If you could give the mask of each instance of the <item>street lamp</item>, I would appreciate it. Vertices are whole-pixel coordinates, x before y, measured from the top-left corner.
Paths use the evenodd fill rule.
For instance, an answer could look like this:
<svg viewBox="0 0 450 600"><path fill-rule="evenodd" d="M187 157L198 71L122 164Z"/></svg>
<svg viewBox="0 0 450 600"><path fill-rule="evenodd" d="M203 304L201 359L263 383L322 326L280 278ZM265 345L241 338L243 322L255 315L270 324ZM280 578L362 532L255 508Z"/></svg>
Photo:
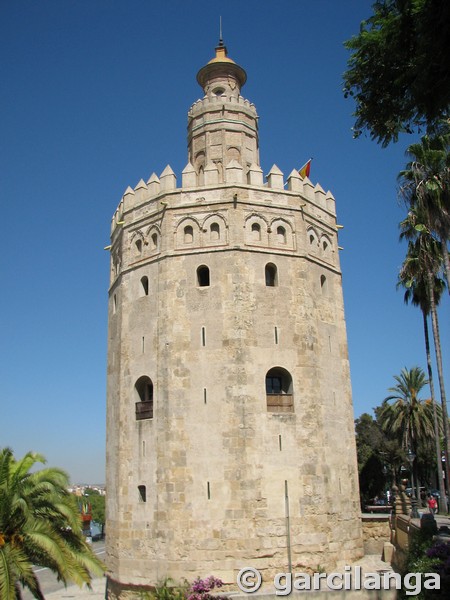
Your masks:
<svg viewBox="0 0 450 600"><path fill-rule="evenodd" d="M420 518L417 508L417 500L415 494L415 490L413 470L413 464L416 457L415 453L409 447L407 454L407 459L410 464L411 478L412 489L411 500L412 509L411 514L411 518Z"/></svg>

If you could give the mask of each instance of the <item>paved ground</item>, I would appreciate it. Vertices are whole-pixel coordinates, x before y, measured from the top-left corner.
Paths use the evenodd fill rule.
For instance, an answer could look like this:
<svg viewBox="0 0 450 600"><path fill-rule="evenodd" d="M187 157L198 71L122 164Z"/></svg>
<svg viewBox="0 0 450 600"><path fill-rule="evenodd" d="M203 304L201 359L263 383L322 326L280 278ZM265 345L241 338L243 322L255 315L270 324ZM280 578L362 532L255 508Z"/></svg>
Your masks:
<svg viewBox="0 0 450 600"><path fill-rule="evenodd" d="M92 585L92 590L87 589L86 587L80 588L77 586L70 586L65 589L46 594L46 600L80 599L81 598L85 599L98 600L105 598L106 578L102 577L103 578L94 579Z"/></svg>

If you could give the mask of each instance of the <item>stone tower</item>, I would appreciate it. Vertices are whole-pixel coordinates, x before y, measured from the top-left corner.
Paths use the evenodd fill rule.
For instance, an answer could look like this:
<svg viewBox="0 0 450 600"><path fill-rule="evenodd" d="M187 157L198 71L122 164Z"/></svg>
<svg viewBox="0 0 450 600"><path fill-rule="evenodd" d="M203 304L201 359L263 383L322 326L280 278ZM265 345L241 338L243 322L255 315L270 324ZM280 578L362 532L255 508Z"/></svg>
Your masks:
<svg viewBox="0 0 450 600"><path fill-rule="evenodd" d="M284 182L283 173L274 165L264 180L259 158L258 117L254 105L240 95L247 73L229 57L221 41L214 57L196 76L205 94L188 112L188 163L182 173L180 188L171 167L126 190L112 220L108 358L107 421L107 553L109 597L125 597L170 575L175 581L213 574L232 584L240 568L249 565L260 569L266 582L276 572L354 560L362 555L362 545L352 407L334 196L293 170Z"/></svg>

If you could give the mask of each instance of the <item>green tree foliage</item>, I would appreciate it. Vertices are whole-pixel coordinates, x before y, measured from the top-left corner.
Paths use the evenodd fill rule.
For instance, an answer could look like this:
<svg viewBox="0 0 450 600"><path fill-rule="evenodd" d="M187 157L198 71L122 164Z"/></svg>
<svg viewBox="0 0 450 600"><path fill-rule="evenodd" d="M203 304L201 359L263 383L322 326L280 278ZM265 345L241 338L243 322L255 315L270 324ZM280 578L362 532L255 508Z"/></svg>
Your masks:
<svg viewBox="0 0 450 600"><path fill-rule="evenodd" d="M360 32L344 44L351 53L347 70L344 74L344 95L353 97L356 102L354 135L358 137L366 129L372 138L384 146L397 139L400 132L411 132L415 127L431 126L449 115L450 99L450 43L450 3L446 0L379 0L373 3L373 15L361 23Z"/></svg>
<svg viewBox="0 0 450 600"><path fill-rule="evenodd" d="M428 236L439 243L441 248L441 259L449 288L450 274L449 254L447 245L450 238L450 129L448 123L443 123L436 135L422 137L420 143L410 145L407 150L407 155L410 159L405 170L399 174L399 180L401 184L401 194L408 208L414 216L415 220L413 227L409 232L408 239L415 240L422 235ZM437 267L438 271L441 265Z"/></svg>
<svg viewBox="0 0 450 600"><path fill-rule="evenodd" d="M370 415L364 412L355 422L355 428L360 491L362 506L369 504L375 496L380 496L395 480L397 471L400 467L403 456L400 446L396 440L389 440L377 421Z"/></svg>
<svg viewBox="0 0 450 600"><path fill-rule="evenodd" d="M33 565L50 568L65 585L71 580L79 585L85 584L90 585L93 573L100 575L104 573L104 567L85 542L81 533L81 523L76 503L67 489L69 483L67 474L58 468L43 468L34 472L29 471L38 463L46 463L42 455L29 452L20 460L15 460L11 450L7 448L0 450L0 599L5 600L15 600L21 598L21 587L27 587L35 598L43 599L38 580L33 570Z"/></svg>
<svg viewBox="0 0 450 600"><path fill-rule="evenodd" d="M423 371L419 366L411 369L403 368L401 374L394 376L396 385L388 389L392 393L385 398L378 414L379 421L383 431L397 435L401 438L402 447L406 450L410 448L416 452L422 443L428 442L434 438L434 430L432 405L429 400L421 400L418 395L428 382Z"/></svg>
<svg viewBox="0 0 450 600"><path fill-rule="evenodd" d="M90 488L85 488L84 494L89 497L89 503L91 507L92 520L101 525L103 534L103 531L106 519L106 513L105 508L106 500L105 496L100 494L98 490Z"/></svg>

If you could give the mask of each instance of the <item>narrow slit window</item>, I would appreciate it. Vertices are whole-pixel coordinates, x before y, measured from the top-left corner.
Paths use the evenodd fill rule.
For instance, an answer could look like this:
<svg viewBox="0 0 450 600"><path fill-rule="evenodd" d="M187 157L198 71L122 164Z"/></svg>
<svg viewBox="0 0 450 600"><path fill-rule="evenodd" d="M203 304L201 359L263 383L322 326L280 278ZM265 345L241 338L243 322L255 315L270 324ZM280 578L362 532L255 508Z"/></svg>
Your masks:
<svg viewBox="0 0 450 600"><path fill-rule="evenodd" d="M204 405L205 404L207 403L207 391L205 387L203 390Z"/></svg>
<svg viewBox="0 0 450 600"><path fill-rule="evenodd" d="M145 276L141 278L141 295L144 296L148 296L149 292L149 283L148 278L149 277Z"/></svg>
<svg viewBox="0 0 450 600"><path fill-rule="evenodd" d="M140 485L138 486L139 500L140 502L145 503L146 501L146 486L144 485Z"/></svg>
<svg viewBox="0 0 450 600"><path fill-rule="evenodd" d="M207 497L209 501L211 497L210 483L208 480L207 485Z"/></svg>
<svg viewBox="0 0 450 600"><path fill-rule="evenodd" d="M275 326L274 331L275 344L278 344L278 328L276 327Z"/></svg>
<svg viewBox="0 0 450 600"><path fill-rule="evenodd" d="M206 346L206 334L205 327L202 327L201 330L201 340L202 346Z"/></svg>

